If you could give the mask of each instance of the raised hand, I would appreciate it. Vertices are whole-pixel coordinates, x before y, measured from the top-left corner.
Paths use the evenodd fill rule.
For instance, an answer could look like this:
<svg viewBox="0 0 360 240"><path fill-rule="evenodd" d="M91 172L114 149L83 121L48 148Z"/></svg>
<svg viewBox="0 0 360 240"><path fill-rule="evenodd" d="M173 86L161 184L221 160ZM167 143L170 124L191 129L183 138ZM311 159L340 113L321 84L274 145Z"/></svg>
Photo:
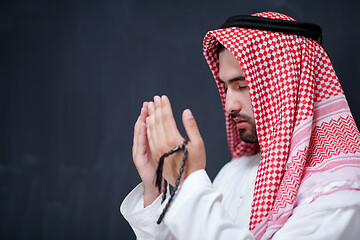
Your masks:
<svg viewBox="0 0 360 240"><path fill-rule="evenodd" d="M133 160L139 174L143 182L144 186L144 205L145 207L152 203L157 197L160 193L158 189L155 185L155 176L157 165L157 163L153 160L149 146L146 131L146 125L145 121L148 116L148 102L144 102L141 112L136 123L134 127L133 150Z"/></svg>
<svg viewBox="0 0 360 240"><path fill-rule="evenodd" d="M169 99L165 96L154 96L154 102L147 103L148 109L148 116L146 119L146 123L147 137L152 157L157 164L162 155L175 147L183 143L184 139L179 132L174 119ZM189 140L186 146L188 150L188 157L181 182L192 173L200 169L205 169L206 157L204 144L194 118L190 110L186 109L183 113L182 119L184 127L188 136ZM166 158L164 162L163 176L173 187L178 175L182 160L183 152L180 151Z"/></svg>

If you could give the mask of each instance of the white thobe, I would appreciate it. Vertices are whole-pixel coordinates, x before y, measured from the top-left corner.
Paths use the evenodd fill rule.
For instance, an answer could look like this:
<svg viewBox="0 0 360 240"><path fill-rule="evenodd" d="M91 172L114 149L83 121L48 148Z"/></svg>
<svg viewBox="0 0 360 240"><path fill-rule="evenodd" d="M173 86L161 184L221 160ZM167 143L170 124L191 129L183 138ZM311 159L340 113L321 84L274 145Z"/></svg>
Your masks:
<svg viewBox="0 0 360 240"><path fill-rule="evenodd" d="M233 159L225 165L218 174L212 184L204 169L193 173L183 182L175 196L171 205L162 222L159 226L156 222L166 203L161 204L161 195L150 205L144 208L143 194L144 188L141 182L124 200L120 207L120 211L131 226L138 239L183 239L187 240L196 239L216 240L239 239L255 239L252 233L248 230L257 168L260 160L260 154ZM311 214L302 214L301 207L295 208L292 215L280 230L275 233L272 239L280 240L297 239L360 239L360 206L350 206L345 207L318 211L314 209Z"/></svg>

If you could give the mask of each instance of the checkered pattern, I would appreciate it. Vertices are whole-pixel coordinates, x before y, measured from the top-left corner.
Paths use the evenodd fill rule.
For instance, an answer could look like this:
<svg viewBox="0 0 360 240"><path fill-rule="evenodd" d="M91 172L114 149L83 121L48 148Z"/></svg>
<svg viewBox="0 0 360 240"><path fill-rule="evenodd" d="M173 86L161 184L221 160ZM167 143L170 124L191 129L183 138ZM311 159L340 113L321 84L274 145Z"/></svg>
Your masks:
<svg viewBox="0 0 360 240"><path fill-rule="evenodd" d="M279 213L286 203L293 204L302 174L291 175L286 184L281 183L287 171L286 166L289 156L291 138L295 127L306 121L311 120L313 116L315 102L320 102L324 100L343 93L330 61L326 53L316 41L300 36L276 32L231 27L208 32L204 39L203 50L205 58L213 74L225 109L225 94L224 87L218 79L219 64L217 50L218 41L234 54L238 60L244 72L248 86L254 113L259 142L260 145L241 142L238 130L231 118L224 109L229 147L233 157L237 157L252 154L259 151L259 146L261 150L261 159L256 179L250 224L249 228L254 232L257 238L261 238L272 220L272 216ZM279 13L259 13L255 16L295 21L294 19ZM302 172L305 166L306 159L304 155L299 162L294 163L294 172ZM279 188L290 193L286 200L279 201Z"/></svg>

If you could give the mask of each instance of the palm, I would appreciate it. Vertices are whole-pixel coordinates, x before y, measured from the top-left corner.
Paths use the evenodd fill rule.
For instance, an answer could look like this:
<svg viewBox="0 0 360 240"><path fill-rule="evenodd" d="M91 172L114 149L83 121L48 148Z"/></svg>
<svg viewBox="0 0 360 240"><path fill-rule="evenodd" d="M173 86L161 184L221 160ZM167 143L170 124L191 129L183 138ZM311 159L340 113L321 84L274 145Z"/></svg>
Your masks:
<svg viewBox="0 0 360 240"><path fill-rule="evenodd" d="M157 167L156 164L151 155L151 152L148 146L147 146L144 151L140 156L135 163L137 169L141 178L144 183L144 184L149 185L155 184L154 181Z"/></svg>
<svg viewBox="0 0 360 240"><path fill-rule="evenodd" d="M155 162L151 156L151 152L149 146L146 133L146 125L145 121L148 116L147 107L147 103L145 102L134 128L133 154L133 160L139 174L143 182L144 186L144 202L145 206L151 203L159 194L159 192L155 185L155 179L156 167L157 167Z"/></svg>

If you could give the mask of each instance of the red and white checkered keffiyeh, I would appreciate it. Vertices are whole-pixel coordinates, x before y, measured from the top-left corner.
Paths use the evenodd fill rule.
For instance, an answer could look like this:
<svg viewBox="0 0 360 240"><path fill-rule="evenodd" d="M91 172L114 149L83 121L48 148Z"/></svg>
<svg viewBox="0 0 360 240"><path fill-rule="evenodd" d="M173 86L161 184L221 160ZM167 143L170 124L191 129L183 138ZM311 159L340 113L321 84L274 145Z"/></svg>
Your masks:
<svg viewBox="0 0 360 240"><path fill-rule="evenodd" d="M294 207L310 203L318 210L345 206L351 204L359 204L360 196L354 198L351 194L360 192L360 135L349 109L348 105L332 65L325 51L316 41L304 37L284 33L231 27L229 28L209 31L204 38L203 53L216 81L224 107L225 105L225 94L223 85L218 80L218 60L217 47L218 41L234 54L242 67L248 86L254 113L261 154L261 159L257 174L249 228L255 235L257 239L268 239L281 228L291 215ZM229 114L225 113L229 147L233 157L252 154L259 151L257 144L244 143L240 140L239 132ZM266 12L253 15L262 17L296 21L283 14Z"/></svg>

